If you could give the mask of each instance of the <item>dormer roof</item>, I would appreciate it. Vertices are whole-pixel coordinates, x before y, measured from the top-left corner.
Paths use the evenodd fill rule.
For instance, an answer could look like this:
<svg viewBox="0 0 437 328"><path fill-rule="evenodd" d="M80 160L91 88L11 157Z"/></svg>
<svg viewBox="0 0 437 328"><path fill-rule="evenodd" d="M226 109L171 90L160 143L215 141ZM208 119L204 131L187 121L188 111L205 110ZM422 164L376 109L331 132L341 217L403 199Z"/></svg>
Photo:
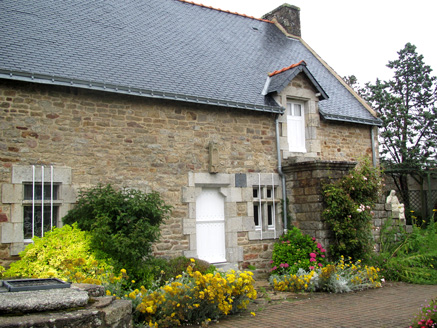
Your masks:
<svg viewBox="0 0 437 328"><path fill-rule="evenodd" d="M276 93L280 93L298 74L302 73L310 80L317 92L319 100L324 100L329 98L328 96L321 86L308 69L305 61L301 59L301 61L297 63L281 69L268 74L268 78L266 82L265 91L264 91L266 95L276 92Z"/></svg>

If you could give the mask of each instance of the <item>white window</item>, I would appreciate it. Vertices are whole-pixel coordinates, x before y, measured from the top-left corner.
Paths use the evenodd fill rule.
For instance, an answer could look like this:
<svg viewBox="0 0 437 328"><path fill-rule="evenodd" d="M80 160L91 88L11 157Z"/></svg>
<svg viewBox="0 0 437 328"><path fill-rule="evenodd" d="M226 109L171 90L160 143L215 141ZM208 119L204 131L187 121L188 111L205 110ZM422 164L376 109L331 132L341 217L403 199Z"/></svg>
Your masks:
<svg viewBox="0 0 437 328"><path fill-rule="evenodd" d="M275 230L276 217L276 213L278 200L274 194L275 192L272 186L254 186L253 189L253 210L254 218L255 230L262 231L271 230Z"/></svg>
<svg viewBox="0 0 437 328"><path fill-rule="evenodd" d="M28 165L12 166L12 179L11 183L2 183L1 203L10 205L9 220L1 223L0 236L0 243L11 244L11 255L17 255L31 240L35 236L40 237L55 226L62 226L61 219L72 207L76 200L76 195L71 180L72 175L71 168L54 166Z"/></svg>
<svg viewBox="0 0 437 328"><path fill-rule="evenodd" d="M300 102L289 101L287 104L287 135L289 147L289 152L306 152L305 139L305 119L304 104Z"/></svg>
<svg viewBox="0 0 437 328"><path fill-rule="evenodd" d="M24 242L31 242L31 239L35 236L42 237L45 232L49 231L54 227L58 225L58 217L60 202L58 195L59 193L60 184L54 184L53 181L46 183L37 182L33 181L32 183L24 183L23 212L23 224Z"/></svg>

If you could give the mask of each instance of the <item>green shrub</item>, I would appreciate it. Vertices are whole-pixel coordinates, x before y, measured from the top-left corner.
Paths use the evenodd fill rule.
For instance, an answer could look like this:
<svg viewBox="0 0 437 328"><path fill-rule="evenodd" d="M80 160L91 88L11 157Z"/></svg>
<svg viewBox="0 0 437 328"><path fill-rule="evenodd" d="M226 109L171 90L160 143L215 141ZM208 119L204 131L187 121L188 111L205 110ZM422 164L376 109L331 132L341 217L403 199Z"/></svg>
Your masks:
<svg viewBox="0 0 437 328"><path fill-rule="evenodd" d="M293 227L284 235L280 237L278 241L274 245L271 264L272 268L271 270L273 274L288 273L296 273L300 267L307 270L322 266L326 263L325 250L320 243L316 243L315 238L303 234L297 227Z"/></svg>
<svg viewBox="0 0 437 328"><path fill-rule="evenodd" d="M380 254L374 254L371 259L372 263L381 267L385 278L389 280L423 284L437 284L437 225L434 221L432 217L428 226L422 227L413 226L412 233L403 232L403 228L392 224L388 219L381 229L381 249Z"/></svg>
<svg viewBox="0 0 437 328"><path fill-rule="evenodd" d="M68 270L68 263L80 259L81 264L77 271L80 275L93 275L98 270L107 271L111 271L111 268L106 261L97 260L96 256L91 247L91 236L88 232L82 231L77 227L77 223L72 225L66 225L61 228L56 227L51 231L47 232L43 238L34 237L32 244L27 245L24 251L20 252L20 260L12 263L9 269L5 272L5 276L10 277L45 278L54 277L69 280L70 276Z"/></svg>
<svg viewBox="0 0 437 328"><path fill-rule="evenodd" d="M146 262L152 258L152 243L158 240L160 233L160 225L170 212L170 207L165 204L158 193L154 192L146 194L140 191L127 189L115 190L111 185L99 186L89 189L80 191L77 205L63 218L65 223L77 222L79 227L83 230L90 231L92 236L92 247L101 252L100 256L111 258L118 270L123 268L127 269L131 276L138 280L149 282L154 278Z"/></svg>
<svg viewBox="0 0 437 328"><path fill-rule="evenodd" d="M378 197L381 184L381 178L379 169L372 167L367 160L341 179L335 182L327 184L323 187L324 200L326 207L322 214L324 221L328 223L333 234L334 238L330 246L330 256L337 260L342 254L346 257L350 257L354 260L363 259L367 259L373 250L372 222L373 216L371 209Z"/></svg>

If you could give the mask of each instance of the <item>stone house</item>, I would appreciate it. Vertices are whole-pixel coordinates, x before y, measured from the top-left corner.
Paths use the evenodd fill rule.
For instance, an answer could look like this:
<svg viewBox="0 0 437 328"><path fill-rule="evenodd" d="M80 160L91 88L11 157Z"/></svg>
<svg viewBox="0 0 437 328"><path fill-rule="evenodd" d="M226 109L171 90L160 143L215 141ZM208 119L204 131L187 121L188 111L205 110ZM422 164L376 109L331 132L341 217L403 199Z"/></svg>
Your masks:
<svg viewBox="0 0 437 328"><path fill-rule="evenodd" d="M327 242L329 234L320 220L321 201L320 178L334 177L351 168L359 158L367 155L377 162L377 127L380 123L374 112L301 38L299 8L285 4L259 19L179 0L37 1L6 0L0 2L1 43L0 48L0 264L13 260L34 235L40 235L53 225L62 226L62 216L74 205L79 189L110 183L116 186L158 192L173 209L172 215L162 228L162 238L154 247L157 256L184 255L240 267L249 264L265 269L271 257L272 245L286 228L285 211L296 225L322 242Z"/></svg>

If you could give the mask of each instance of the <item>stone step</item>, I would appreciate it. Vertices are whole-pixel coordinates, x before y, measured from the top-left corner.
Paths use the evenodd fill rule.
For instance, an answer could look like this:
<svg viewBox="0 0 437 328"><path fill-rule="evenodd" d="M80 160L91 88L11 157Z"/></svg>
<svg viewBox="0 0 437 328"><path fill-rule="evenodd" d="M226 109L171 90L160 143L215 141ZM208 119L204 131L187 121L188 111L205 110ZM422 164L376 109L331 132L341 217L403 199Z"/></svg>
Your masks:
<svg viewBox="0 0 437 328"><path fill-rule="evenodd" d="M82 307L87 305L89 298L88 293L82 290L71 288L63 288L61 289L55 289L43 290L29 291L9 292L0 294L0 314L27 313L58 310Z"/></svg>

